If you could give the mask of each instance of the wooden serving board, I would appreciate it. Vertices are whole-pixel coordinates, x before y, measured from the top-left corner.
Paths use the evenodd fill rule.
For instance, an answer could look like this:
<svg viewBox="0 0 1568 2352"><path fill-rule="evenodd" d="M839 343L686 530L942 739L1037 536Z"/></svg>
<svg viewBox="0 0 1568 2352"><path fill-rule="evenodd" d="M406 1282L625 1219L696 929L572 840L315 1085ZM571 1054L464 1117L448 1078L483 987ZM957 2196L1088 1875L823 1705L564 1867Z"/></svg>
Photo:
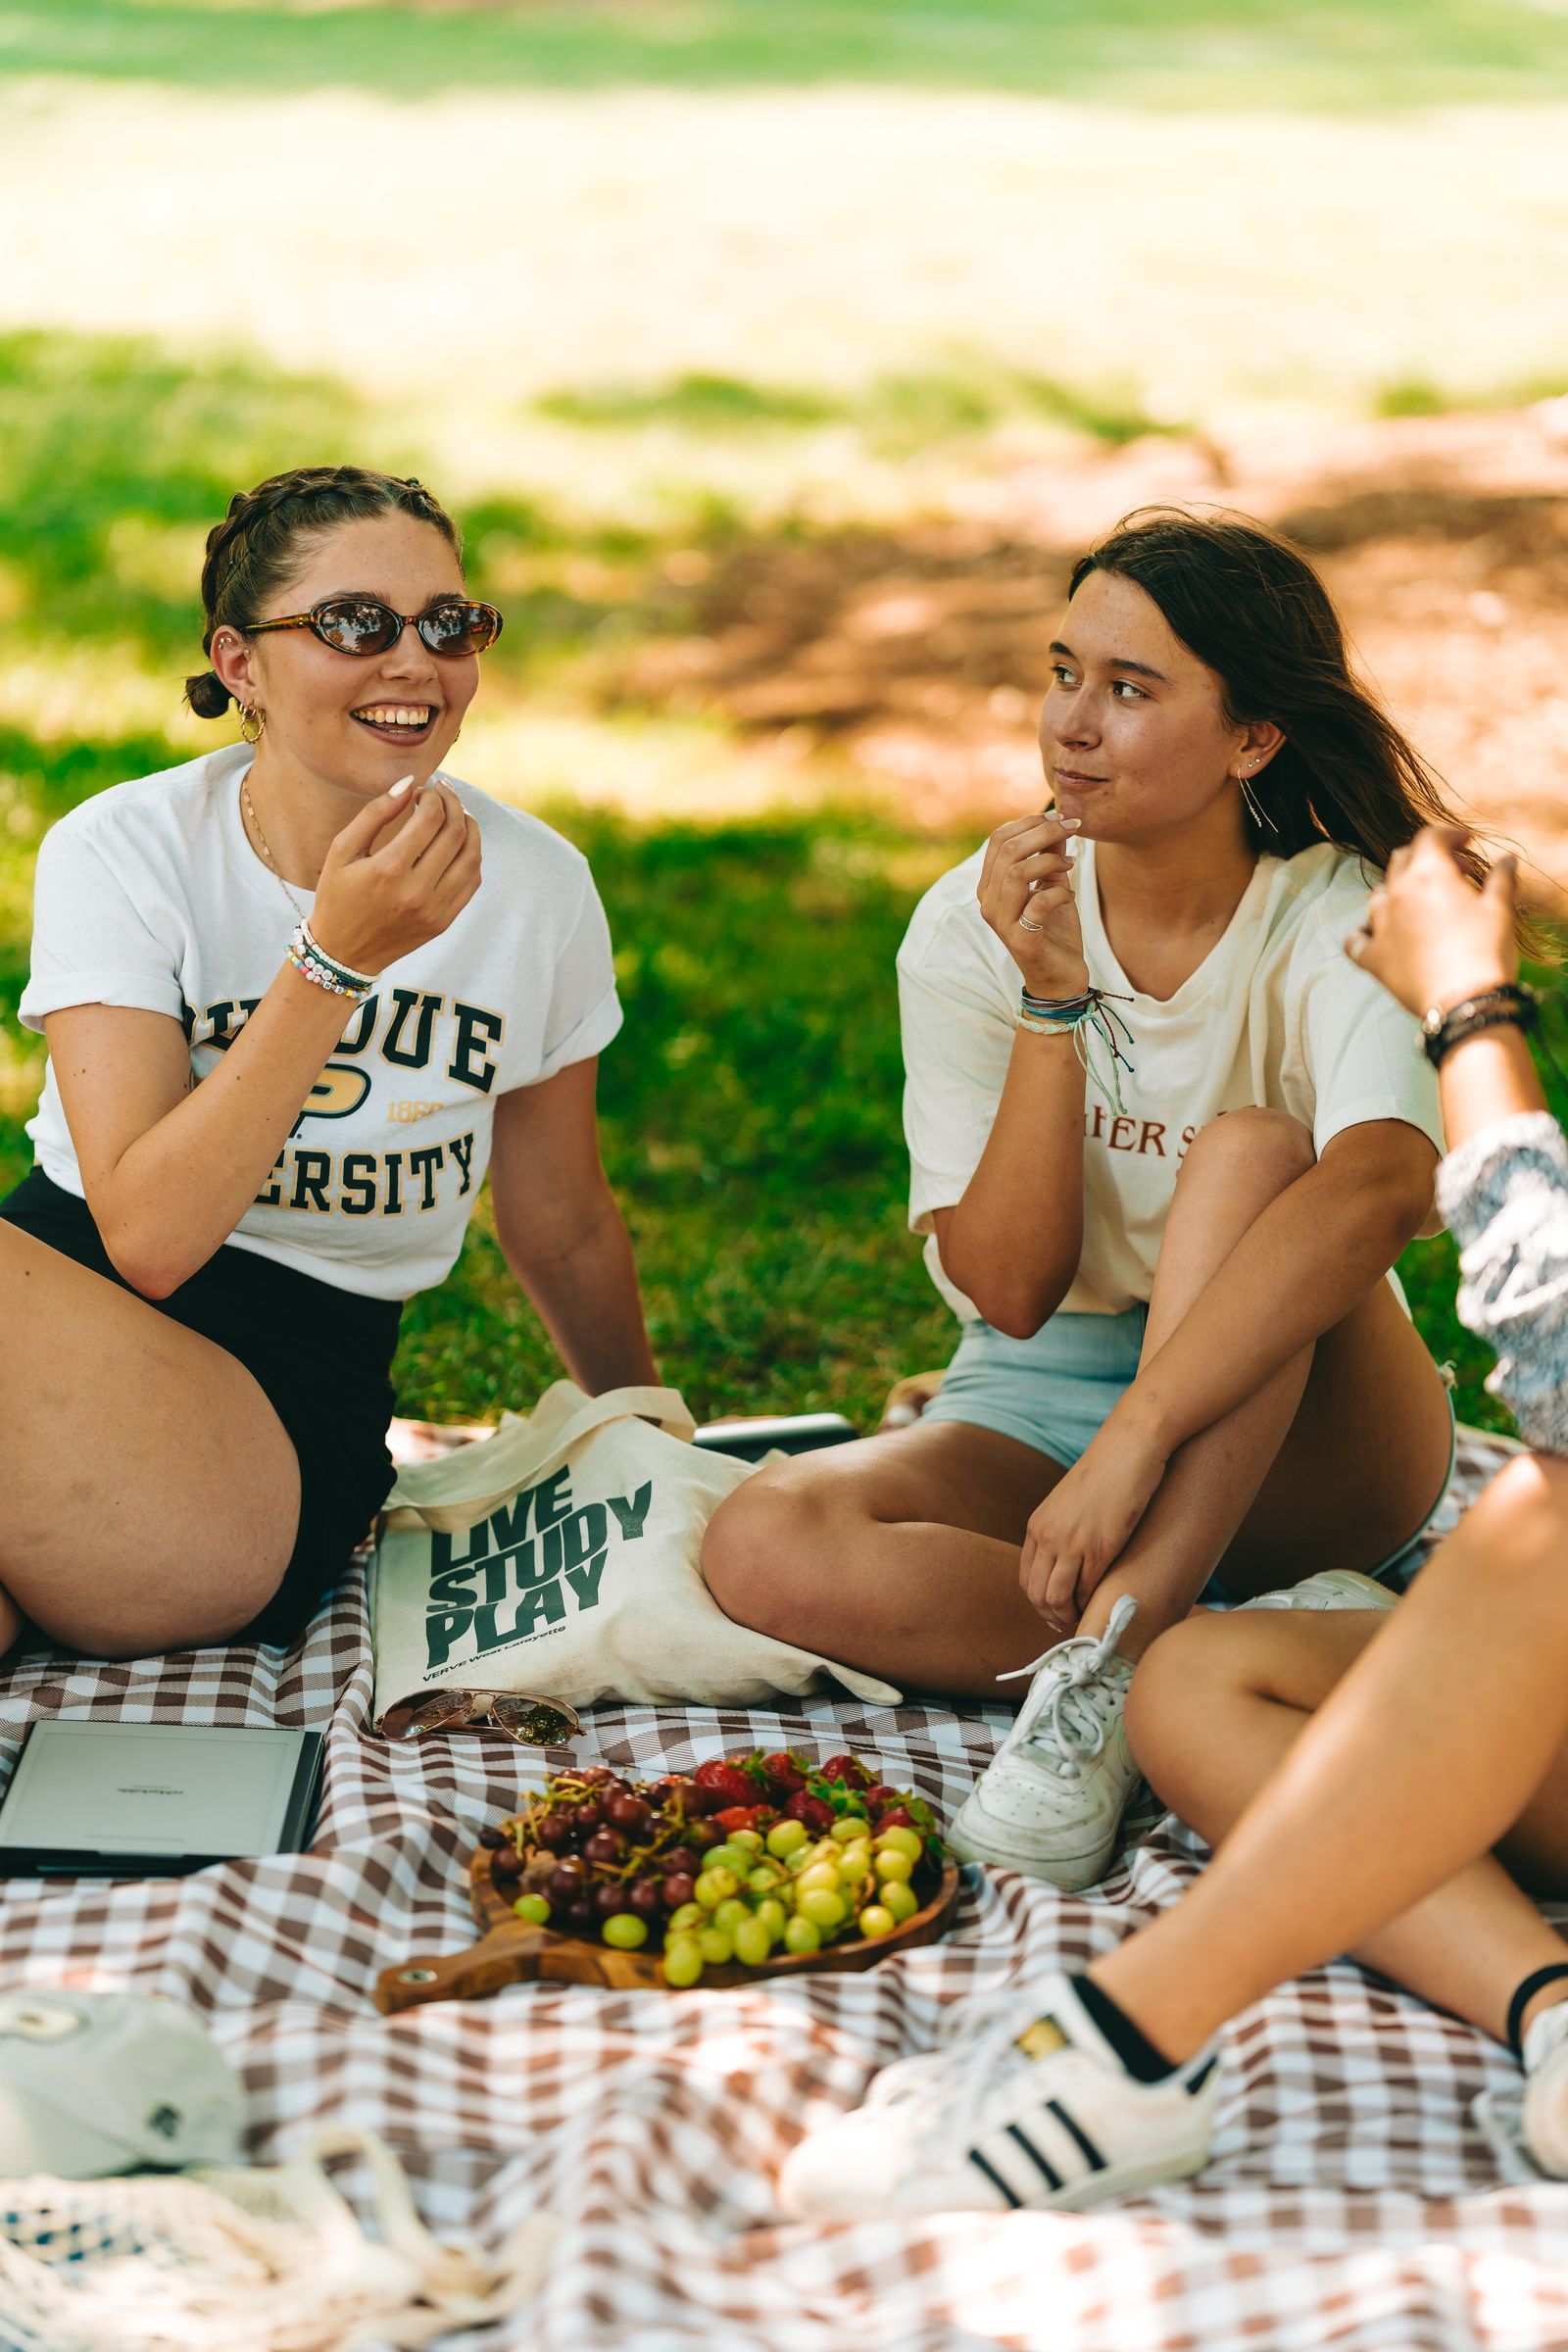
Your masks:
<svg viewBox="0 0 1568 2352"><path fill-rule="evenodd" d="M617 1989L666 1989L659 1950L620 1951L592 1940L530 1925L514 1916L513 1896L493 1883L491 1850L480 1847L469 1865L471 1907L482 1936L470 1947L456 1954L421 1956L380 1974L372 1996L380 2013L389 2015L425 2002L488 1996L514 1983L544 1980ZM763 1979L812 1972L861 1971L890 1953L928 1944L944 1934L956 1907L959 1890L959 1868L950 1860L932 1900L890 1934L879 1938L862 1938L801 1955L781 1953L755 1969L732 1963L704 1970L702 1988L729 1988Z"/></svg>

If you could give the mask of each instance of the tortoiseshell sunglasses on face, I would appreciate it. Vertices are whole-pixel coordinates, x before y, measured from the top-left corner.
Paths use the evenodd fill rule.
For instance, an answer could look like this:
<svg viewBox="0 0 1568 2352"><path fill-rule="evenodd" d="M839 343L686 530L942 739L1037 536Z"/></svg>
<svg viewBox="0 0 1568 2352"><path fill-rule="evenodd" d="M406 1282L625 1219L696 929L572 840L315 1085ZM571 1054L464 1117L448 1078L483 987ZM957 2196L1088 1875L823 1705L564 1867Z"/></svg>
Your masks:
<svg viewBox="0 0 1568 2352"><path fill-rule="evenodd" d="M413 625L428 651L442 659L480 655L494 644L503 627L503 614L492 605L460 601L438 604L417 614L399 614L381 601L367 597L345 596L322 601L308 612L251 623L244 633L251 635L288 629L307 628L333 650L354 657L371 657L385 653L396 644L406 626Z"/></svg>
<svg viewBox="0 0 1568 2352"><path fill-rule="evenodd" d="M386 1710L380 1729L387 1740L415 1740L436 1731L495 1729L519 1744L546 1747L565 1744L582 1730L577 1712L563 1701L526 1694L454 1689L401 1700Z"/></svg>

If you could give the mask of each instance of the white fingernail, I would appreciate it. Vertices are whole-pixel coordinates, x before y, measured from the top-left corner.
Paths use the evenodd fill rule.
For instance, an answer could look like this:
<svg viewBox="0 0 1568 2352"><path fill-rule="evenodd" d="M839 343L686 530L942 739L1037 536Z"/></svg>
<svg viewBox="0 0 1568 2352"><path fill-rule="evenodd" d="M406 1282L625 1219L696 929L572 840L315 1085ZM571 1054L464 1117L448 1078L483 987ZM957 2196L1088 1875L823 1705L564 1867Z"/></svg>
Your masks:
<svg viewBox="0 0 1568 2352"><path fill-rule="evenodd" d="M1062 815L1058 820L1064 830L1073 831L1079 828L1082 822L1080 817Z"/></svg>
<svg viewBox="0 0 1568 2352"><path fill-rule="evenodd" d="M398 780L389 790L389 797L396 798L401 798L408 792L415 782L414 774L409 774Z"/></svg>

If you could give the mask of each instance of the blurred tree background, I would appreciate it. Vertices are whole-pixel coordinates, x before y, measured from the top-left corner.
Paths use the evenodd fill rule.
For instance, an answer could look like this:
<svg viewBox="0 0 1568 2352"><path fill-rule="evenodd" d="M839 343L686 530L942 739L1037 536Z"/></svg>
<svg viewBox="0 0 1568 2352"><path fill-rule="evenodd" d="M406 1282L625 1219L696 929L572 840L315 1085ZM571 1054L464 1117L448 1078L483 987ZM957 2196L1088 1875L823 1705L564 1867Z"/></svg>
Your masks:
<svg viewBox="0 0 1568 2352"><path fill-rule="evenodd" d="M84 795L220 740L180 709L179 682L197 659L200 546L234 488L294 463L355 457L428 479L463 517L474 582L510 618L462 751L465 775L548 815L591 854L612 913L629 1023L602 1069L608 1157L636 1235L660 1356L700 1412L838 1405L867 1425L893 1377L942 1360L952 1336L906 1231L893 953L918 892L1039 789L1032 717L1070 558L1130 506L1171 496L1243 505L1295 533L1342 598L1365 663L1465 805L1523 843L1544 896L1568 882L1559 772L1568 745L1568 14L1553 0L0 0L0 1180L22 1172L42 1059L13 1019L27 958L31 864L44 827ZM479 1214L453 1284L410 1309L399 1372L404 1410L461 1418L527 1400L554 1365ZM1496 1420L1451 1308L1452 1253L1446 1242L1411 1250L1405 1272L1431 1344L1461 1360L1465 1412Z"/></svg>

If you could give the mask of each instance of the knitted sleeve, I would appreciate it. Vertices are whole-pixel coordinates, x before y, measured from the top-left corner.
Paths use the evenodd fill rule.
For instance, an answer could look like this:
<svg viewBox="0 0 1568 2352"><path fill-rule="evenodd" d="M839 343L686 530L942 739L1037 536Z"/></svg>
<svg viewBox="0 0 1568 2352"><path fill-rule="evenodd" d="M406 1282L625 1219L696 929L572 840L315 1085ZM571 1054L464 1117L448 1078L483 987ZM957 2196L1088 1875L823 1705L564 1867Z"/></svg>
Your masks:
<svg viewBox="0 0 1568 2352"><path fill-rule="evenodd" d="M1502 1118L1471 1138L1440 1163L1437 1201L1459 1246L1461 1281L1456 1307L1463 1322L1496 1352L1496 1365L1486 1386L1509 1406L1527 1443L1544 1451L1568 1455L1568 1145L1554 1119L1544 1113L1521 1113Z"/></svg>

